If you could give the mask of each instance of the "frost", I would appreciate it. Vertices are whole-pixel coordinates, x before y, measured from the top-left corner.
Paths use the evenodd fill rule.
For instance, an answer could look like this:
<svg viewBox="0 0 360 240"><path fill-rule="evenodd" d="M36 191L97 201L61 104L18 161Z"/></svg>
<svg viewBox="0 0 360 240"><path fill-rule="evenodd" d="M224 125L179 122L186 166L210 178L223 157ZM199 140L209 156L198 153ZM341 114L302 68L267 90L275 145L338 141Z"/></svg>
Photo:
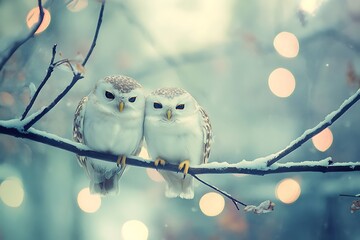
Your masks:
<svg viewBox="0 0 360 240"><path fill-rule="evenodd" d="M267 200L261 203L257 206L251 205L247 205L249 206L244 207L244 211L247 212L252 212L258 214L262 214L272 212L274 209L275 205L276 204L269 200Z"/></svg>
<svg viewBox="0 0 360 240"><path fill-rule="evenodd" d="M37 89L34 83L32 82L29 84L30 96L32 98L37 90Z"/></svg>
<svg viewBox="0 0 360 240"><path fill-rule="evenodd" d="M360 200L354 200L352 203L351 207L350 208L350 212L353 213L356 211L360 210Z"/></svg>

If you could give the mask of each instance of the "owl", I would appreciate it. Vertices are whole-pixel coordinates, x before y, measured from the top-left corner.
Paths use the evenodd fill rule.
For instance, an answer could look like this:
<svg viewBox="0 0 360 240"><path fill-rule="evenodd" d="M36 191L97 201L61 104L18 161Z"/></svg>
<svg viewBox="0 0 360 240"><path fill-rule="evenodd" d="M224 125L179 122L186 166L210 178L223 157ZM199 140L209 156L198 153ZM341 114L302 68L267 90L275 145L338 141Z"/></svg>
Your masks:
<svg viewBox="0 0 360 240"><path fill-rule="evenodd" d="M138 155L142 146L143 138L143 132L145 97L142 86L138 82L131 78L126 76L107 76L97 82L93 90L87 96L82 99L77 107L74 118L73 135L74 140L84 144L94 150L110 153L119 156L117 164L87 157L81 156L77 156L80 164L85 170L90 179L90 192L102 195L110 193L117 193L119 189L119 180L125 169L126 157L132 155Z"/></svg>
<svg viewBox="0 0 360 240"><path fill-rule="evenodd" d="M189 166L199 165L207 162L210 152L210 146L212 142L212 128L208 116L204 110L190 94L184 90L179 88L163 88L153 91L146 99L144 129L144 135L148 150L156 166L168 163L177 164L179 170L184 173L178 173L162 170L159 171L166 181L166 187L165 196L172 198L178 197L186 199L192 199L194 195L193 177L187 174Z"/></svg>

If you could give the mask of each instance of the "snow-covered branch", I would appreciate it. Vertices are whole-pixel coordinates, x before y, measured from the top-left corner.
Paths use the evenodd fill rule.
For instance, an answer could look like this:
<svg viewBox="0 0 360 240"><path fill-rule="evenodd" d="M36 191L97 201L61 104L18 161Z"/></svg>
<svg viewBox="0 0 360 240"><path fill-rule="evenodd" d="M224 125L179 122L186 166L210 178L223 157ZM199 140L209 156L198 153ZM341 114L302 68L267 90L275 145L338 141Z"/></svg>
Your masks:
<svg viewBox="0 0 360 240"><path fill-rule="evenodd" d="M358 89L357 92L343 102L339 108L326 116L325 119L316 126L311 129L306 130L302 135L293 141L286 147L282 150L276 153L277 154L272 154L259 161L265 161L268 167L272 165L298 148L303 144L309 140L314 136L322 131L331 125L339 118L348 110L358 101L360 100L360 89Z"/></svg>
<svg viewBox="0 0 360 240"><path fill-rule="evenodd" d="M249 160L243 160L238 163L231 164L226 162L218 163L214 162L190 168L188 173L192 175L205 174L221 174L238 173L256 175L264 175L277 173L300 172L337 172L360 171L360 162L332 163L331 158L327 158L319 161L290 162L284 163L276 163L271 166L266 166L266 162L260 162L261 159ZM33 117L31 115L23 121L18 120L0 121L0 133L20 138L23 138L53 146L60 149L75 153L79 155L86 156L112 162L117 162L118 156L103 152L93 151L86 146L58 136L38 130L32 127L25 131L23 129L23 124ZM136 157L127 158L127 164L133 166L149 168L154 168L177 172L179 171L177 165L168 164L164 166L155 167L152 161L146 160Z"/></svg>
<svg viewBox="0 0 360 240"><path fill-rule="evenodd" d="M52 56L45 76L25 110L20 119L16 119L5 121L0 121L0 133L20 138L27 139L45 144L80 155L116 163L119 157L105 152L95 151L82 144L58 136L53 134L38 130L32 126L37 122L62 100L78 81L83 78L84 67L88 61L96 45L102 21L105 3L106 1L102 0L100 11L95 32L92 43L82 63L74 67L68 59L63 59L55 62L56 52L56 44L52 50ZM263 175L280 173L299 172L337 172L360 171L360 162L348 162L334 163L330 157L321 160L280 163L277 162L296 149L336 121L360 99L360 88L355 94L345 101L341 105L337 110L327 115L323 121L313 128L305 131L301 136L290 143L287 147L276 153L265 157L252 160L244 160L231 164L224 161L220 163L214 162L192 167L187 172L197 180L222 194L233 202L238 210L239 208L238 204L246 206L245 211L257 213L265 213L273 210L274 204L270 201L265 201L257 206L245 204L224 191L204 181L197 176L201 174L238 174ZM73 74L72 79L68 86L47 106L41 109L29 116L28 115L35 101L43 87L47 82L55 68L62 64L68 64L71 69ZM146 160L138 157L128 156L125 164L139 167L159 169L168 171L179 172L178 165L170 164L155 166L153 160ZM35 27L31 31L29 36L20 42L15 42L16 46L12 48L9 56L5 55L1 60L0 65L0 70L16 50L33 35L41 23L44 15L41 3L41 0L38 0L40 12L39 20ZM165 58L170 66L174 62L173 59ZM151 40L151 36L144 30L144 35ZM359 205L357 202L353 207L356 211Z"/></svg>

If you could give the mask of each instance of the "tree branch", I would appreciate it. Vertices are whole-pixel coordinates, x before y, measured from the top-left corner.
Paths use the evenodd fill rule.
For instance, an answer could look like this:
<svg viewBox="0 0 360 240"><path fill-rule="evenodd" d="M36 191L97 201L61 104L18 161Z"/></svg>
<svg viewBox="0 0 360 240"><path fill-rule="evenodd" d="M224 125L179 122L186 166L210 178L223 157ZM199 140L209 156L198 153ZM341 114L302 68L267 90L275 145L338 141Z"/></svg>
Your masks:
<svg viewBox="0 0 360 240"><path fill-rule="evenodd" d="M54 45L50 62L47 73L35 93L20 119L15 119L7 121L0 121L0 133L20 138L28 139L42 143L80 155L112 162L116 163L118 156L103 152L95 151L81 144L31 127L53 108L72 88L80 79L84 78L81 71L75 71L69 60L65 59L55 62L56 49L56 45ZM188 172L197 180L230 199L239 211L239 204L250 207L247 211L253 211L257 213L266 212L273 210L274 204L269 200L262 203L257 207L243 203L234 198L229 194L210 184L200 179L197 175L202 174L222 174L239 173L257 175L263 175L277 173L300 172L337 172L360 171L360 162L333 163L330 157L319 161L308 161L298 162L276 163L282 158L301 146L301 145L333 123L357 102L360 98L360 88L355 94L348 99L335 111L326 116L324 120L315 127L304 132L303 134L284 149L275 154L270 155L264 158L259 158L251 161L243 160L234 164L230 164L226 162L218 163L214 162L197 166L191 167ZM68 62L73 73L73 78L69 85L46 107L27 117L28 114L40 92L50 77L55 67ZM164 166L155 166L153 161L149 160L145 160L137 157L127 157L127 165L178 172L178 166L173 164L167 164ZM20 41L15 42L8 55L2 58L0 64L0 70L16 50L24 43L33 36L41 24L44 16L41 0L38 0L40 12L39 20L35 27L31 31L29 36ZM102 0L100 11L93 40L88 52L81 65L82 68L86 65L96 45L97 40L102 22L105 0Z"/></svg>
<svg viewBox="0 0 360 240"><path fill-rule="evenodd" d="M80 74L82 73L76 73L75 75L74 73L72 80L68 86L57 96L51 104L44 108L35 116L23 126L25 131L29 129L31 127L38 121L54 107L55 107L60 100L65 96L80 79L85 78ZM92 53L94 48L95 48L102 21L105 4L105 1L102 1L102 2L95 32L91 47L90 48L82 64L82 67L84 67ZM52 72L54 67L53 62L54 59L52 59L49 66L47 74L43 81L40 85L41 86L45 83L50 76ZM32 100L35 101L35 95ZM26 115L24 112L23 116ZM54 52L54 47L53 49L53 54ZM29 106L32 103L30 102ZM23 117L22 120L24 119Z"/></svg>
<svg viewBox="0 0 360 240"><path fill-rule="evenodd" d="M58 102L68 93L77 82L79 80L83 78L85 78L79 73L77 73L77 74L73 76L72 80L68 86L55 98L53 102L46 107L44 107L36 116L32 116L34 117L24 125L24 130L26 131L38 121L54 107L55 107Z"/></svg>
<svg viewBox="0 0 360 240"><path fill-rule="evenodd" d="M325 119L316 126L314 128L306 130L302 135L295 140L290 143L287 147L280 151L276 153L263 158L259 161L266 161L267 166L270 166L295 150L314 136L322 131L326 128L330 126L348 110L360 99L360 88L358 91L342 103L340 107L326 116Z"/></svg>
<svg viewBox="0 0 360 240"><path fill-rule="evenodd" d="M195 179L207 186L218 192L231 200L233 200L232 201L237 209L238 211L239 209L238 204L240 204L246 207L248 205L234 198L229 194L210 184L201 179L197 176L195 174L191 174Z"/></svg>
<svg viewBox="0 0 360 240"><path fill-rule="evenodd" d="M100 29L102 22L103 15L105 4L105 0L102 0L102 2L98 19L97 25L94 36L91 47L90 48L82 64L83 68L85 66L94 49L96 45L96 40L97 40Z"/></svg>
<svg viewBox="0 0 360 240"><path fill-rule="evenodd" d="M189 168L189 174L193 175L204 174L221 174L240 173L254 175L264 175L278 173L301 172L339 172L360 171L360 162L332 163L331 158L326 158L326 159L318 161L290 162L284 163L277 163L269 167L267 167L265 163L259 163L258 159L252 160L253 161L244 160L234 164L230 164L226 162L218 163L214 162ZM23 121L17 119L6 121L0 121L0 133L20 138L28 139L42 143L80 155L99 159L116 163L118 156L107 153L92 150L86 146L67 139L62 138L55 135L38 130L34 128L30 128L26 131L23 130L23 124L26 124L26 120L33 118L30 116ZM173 164L168 164L156 167L152 161L147 160L137 157L129 157L126 164L140 167L158 169L178 172L178 166Z"/></svg>
<svg viewBox="0 0 360 240"><path fill-rule="evenodd" d="M36 23L28 34L22 38L12 43L12 46L10 46L6 49L9 49L2 57L0 61L0 72L4 66L10 58L17 50L20 46L21 46L31 38L33 37L35 33L38 29L43 21L44 17L44 13L43 9L42 2L41 0L38 0L39 14L39 18L37 23Z"/></svg>
<svg viewBox="0 0 360 240"><path fill-rule="evenodd" d="M35 93L32 97L30 102L22 115L21 120L23 120L27 115L34 103L38 95L47 81L50 77L54 69L55 65L54 66L54 61L56 53L56 49L57 45L55 44L53 47L52 52L52 56L46 75L41 83L37 89Z"/></svg>

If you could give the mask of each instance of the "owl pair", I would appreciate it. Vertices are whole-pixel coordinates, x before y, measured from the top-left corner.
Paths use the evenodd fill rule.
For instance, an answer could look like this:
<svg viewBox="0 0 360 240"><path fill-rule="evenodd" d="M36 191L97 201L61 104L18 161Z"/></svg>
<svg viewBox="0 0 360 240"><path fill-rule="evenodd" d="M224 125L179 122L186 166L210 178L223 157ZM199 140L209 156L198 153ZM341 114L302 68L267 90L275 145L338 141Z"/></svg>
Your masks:
<svg viewBox="0 0 360 240"><path fill-rule="evenodd" d="M190 166L206 163L209 157L212 134L210 121L206 113L189 93L182 89L176 88L164 88L156 90L146 97L141 85L132 78L124 76L108 76L98 81L93 91L81 100L75 112L73 134L75 141L82 143L97 151L108 152L119 156L117 167L114 163L78 156L79 162L85 169L90 179L90 191L104 195L110 192L117 192L120 178L125 169L126 156L138 155L142 146L144 137L147 145L148 151L156 166L170 163L179 165L179 173L167 171L160 171L167 184L165 195L169 197L179 197L189 199L194 197L193 177L186 175Z"/></svg>

